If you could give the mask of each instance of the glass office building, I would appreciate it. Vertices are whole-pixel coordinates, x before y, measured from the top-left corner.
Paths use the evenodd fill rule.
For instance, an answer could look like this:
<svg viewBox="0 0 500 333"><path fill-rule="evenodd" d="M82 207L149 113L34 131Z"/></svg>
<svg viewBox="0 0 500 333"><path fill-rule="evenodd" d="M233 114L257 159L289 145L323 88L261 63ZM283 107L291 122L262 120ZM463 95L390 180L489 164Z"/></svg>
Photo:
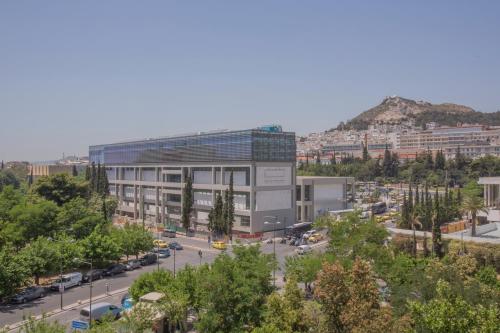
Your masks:
<svg viewBox="0 0 500 333"><path fill-rule="evenodd" d="M186 177L192 177L194 192L193 228L205 232L209 212L217 195L222 195L227 190L230 174L234 176L236 214L234 228L237 232L248 233L259 233L267 227L263 222L265 216L276 216L288 224L294 223L294 211L295 161L296 153L295 134L291 132L283 132L279 126L269 126L261 128L237 131L221 131L160 138L128 142L89 146L90 162L105 164L107 170L111 194L116 196L119 202L117 213L136 219L145 219L151 223L179 224L182 201L182 191Z"/></svg>

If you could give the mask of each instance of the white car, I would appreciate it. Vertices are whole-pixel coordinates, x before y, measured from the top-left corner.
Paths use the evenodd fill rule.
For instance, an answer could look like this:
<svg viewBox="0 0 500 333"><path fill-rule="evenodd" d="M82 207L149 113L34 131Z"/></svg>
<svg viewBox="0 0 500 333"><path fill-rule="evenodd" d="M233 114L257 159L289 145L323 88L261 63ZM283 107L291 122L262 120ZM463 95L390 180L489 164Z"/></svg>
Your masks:
<svg viewBox="0 0 500 333"><path fill-rule="evenodd" d="M316 233L316 230L314 229L312 229L308 231L303 234L303 238L306 239L307 239L315 233Z"/></svg>
<svg viewBox="0 0 500 333"><path fill-rule="evenodd" d="M312 252L312 250L311 246L307 245L301 245L296 249L296 253L299 255L303 255L306 254L310 252Z"/></svg>
<svg viewBox="0 0 500 333"><path fill-rule="evenodd" d="M58 279L51 284L50 288L51 290L56 291L63 291L69 288L76 286L81 286L82 282L82 273L78 272L73 272L75 273L70 273L62 276L62 279Z"/></svg>

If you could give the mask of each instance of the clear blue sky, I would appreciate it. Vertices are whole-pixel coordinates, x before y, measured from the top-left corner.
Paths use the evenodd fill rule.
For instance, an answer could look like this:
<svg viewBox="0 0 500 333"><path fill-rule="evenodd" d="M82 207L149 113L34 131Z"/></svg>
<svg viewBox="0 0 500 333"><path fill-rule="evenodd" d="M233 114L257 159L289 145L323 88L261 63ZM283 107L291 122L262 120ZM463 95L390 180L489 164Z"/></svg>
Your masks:
<svg viewBox="0 0 500 333"><path fill-rule="evenodd" d="M494 1L239 1L49 1L4 0L0 5L0 159L44 160L58 158L64 153L87 154L88 145L130 139L225 128L248 128L276 122L300 134L328 129L379 103L387 94L437 102L456 102L487 112L500 110L500 1Z"/></svg>

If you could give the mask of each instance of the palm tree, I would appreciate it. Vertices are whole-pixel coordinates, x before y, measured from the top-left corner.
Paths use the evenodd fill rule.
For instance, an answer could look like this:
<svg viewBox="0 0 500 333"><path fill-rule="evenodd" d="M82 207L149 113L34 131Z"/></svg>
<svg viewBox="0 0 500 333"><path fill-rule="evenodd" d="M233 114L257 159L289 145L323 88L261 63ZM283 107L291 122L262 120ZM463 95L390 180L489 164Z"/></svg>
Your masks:
<svg viewBox="0 0 500 333"><path fill-rule="evenodd" d="M421 224L420 219L416 209L414 209L410 216L410 221L409 221L413 231L413 239L412 250L412 254L416 259L417 253L417 249L416 230L416 226L422 227L422 222Z"/></svg>
<svg viewBox="0 0 500 333"><path fill-rule="evenodd" d="M487 208L485 206L483 198L480 197L481 189L475 182L470 182L464 189L464 197L462 203L462 211L470 215L472 223L471 232L471 236L476 236L476 231L477 217L478 213L483 212L487 212Z"/></svg>

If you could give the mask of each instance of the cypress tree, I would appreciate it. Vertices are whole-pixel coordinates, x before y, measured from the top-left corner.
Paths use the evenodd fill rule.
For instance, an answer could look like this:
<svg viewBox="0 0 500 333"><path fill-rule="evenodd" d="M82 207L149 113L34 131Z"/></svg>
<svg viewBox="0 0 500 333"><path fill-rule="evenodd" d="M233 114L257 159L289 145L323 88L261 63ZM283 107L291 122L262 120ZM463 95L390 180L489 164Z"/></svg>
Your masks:
<svg viewBox="0 0 500 333"><path fill-rule="evenodd" d="M443 254L442 251L442 247L441 230L440 230L442 214L440 204L440 200L437 188L436 189L434 200L434 212L433 217L432 232L433 252L435 256L441 258Z"/></svg>
<svg viewBox="0 0 500 333"><path fill-rule="evenodd" d="M85 175L85 179L86 181L90 181L91 177L91 173L90 166L88 165L86 166Z"/></svg>
<svg viewBox="0 0 500 333"><path fill-rule="evenodd" d="M4 162L2 159L0 166L0 170L4 170Z"/></svg>
<svg viewBox="0 0 500 333"><path fill-rule="evenodd" d="M227 237L228 233L228 205L229 203L228 190L224 191L224 196L222 212L222 218L223 224L222 228L223 232Z"/></svg>
<svg viewBox="0 0 500 333"><path fill-rule="evenodd" d="M97 183L97 174L96 169L95 162L92 162L91 171L89 188L90 192L91 192L95 191Z"/></svg>
<svg viewBox="0 0 500 333"><path fill-rule="evenodd" d="M185 185L183 191L182 200L181 223L187 234L189 229L191 225L191 217L193 201L193 197L192 180L190 175L187 175L185 179ZM218 216L220 217L220 213Z"/></svg>
<svg viewBox="0 0 500 333"><path fill-rule="evenodd" d="M233 173L231 170L230 178L228 194L227 215L227 223L226 221L227 228L227 232L230 238L231 241L232 239L232 235L234 220L234 209L235 211L234 202L234 180Z"/></svg>
<svg viewBox="0 0 500 333"><path fill-rule="evenodd" d="M109 193L109 183L105 166L103 164L101 168L100 184L99 193L104 196L108 195Z"/></svg>
<svg viewBox="0 0 500 333"><path fill-rule="evenodd" d="M436 154L436 156L434 166L436 170L444 170L445 168L445 166L446 160L442 150L439 150Z"/></svg>
<svg viewBox="0 0 500 333"><path fill-rule="evenodd" d="M319 150L316 155L316 164L319 165L321 164L321 160Z"/></svg>
<svg viewBox="0 0 500 333"><path fill-rule="evenodd" d="M333 153L331 160L331 165L335 165L336 163L336 153L334 150Z"/></svg>
<svg viewBox="0 0 500 333"><path fill-rule="evenodd" d="M419 199L420 201L419 192L419 188L418 184L416 184L415 191L415 207L419 206Z"/></svg>
<svg viewBox="0 0 500 333"><path fill-rule="evenodd" d="M392 160L390 152L388 149L388 148L387 144L384 153L384 158L382 163L383 173L385 177L391 177L392 175Z"/></svg>
<svg viewBox="0 0 500 333"><path fill-rule="evenodd" d="M409 223L408 205L406 192L404 192L403 195L403 201L401 215L401 227L406 228L408 227Z"/></svg>
<svg viewBox="0 0 500 333"><path fill-rule="evenodd" d="M74 166L73 164L72 169L72 176L74 177L78 176L78 172L75 164Z"/></svg>
<svg viewBox="0 0 500 333"><path fill-rule="evenodd" d="M411 181L409 184L409 188L408 205L408 212L410 215L414 212L413 201L413 192L411 184Z"/></svg>
<svg viewBox="0 0 500 333"><path fill-rule="evenodd" d="M97 166L96 177L96 181L94 185L94 192L98 193L102 193L100 192L102 185L102 184L101 175L102 175L101 166L99 162Z"/></svg>
<svg viewBox="0 0 500 333"><path fill-rule="evenodd" d="M32 186L33 182L33 171L31 168L30 174L28 178L28 187L30 188Z"/></svg>
<svg viewBox="0 0 500 333"><path fill-rule="evenodd" d="M363 152L362 157L364 162L368 161L370 157L368 151L367 145L363 144Z"/></svg>

